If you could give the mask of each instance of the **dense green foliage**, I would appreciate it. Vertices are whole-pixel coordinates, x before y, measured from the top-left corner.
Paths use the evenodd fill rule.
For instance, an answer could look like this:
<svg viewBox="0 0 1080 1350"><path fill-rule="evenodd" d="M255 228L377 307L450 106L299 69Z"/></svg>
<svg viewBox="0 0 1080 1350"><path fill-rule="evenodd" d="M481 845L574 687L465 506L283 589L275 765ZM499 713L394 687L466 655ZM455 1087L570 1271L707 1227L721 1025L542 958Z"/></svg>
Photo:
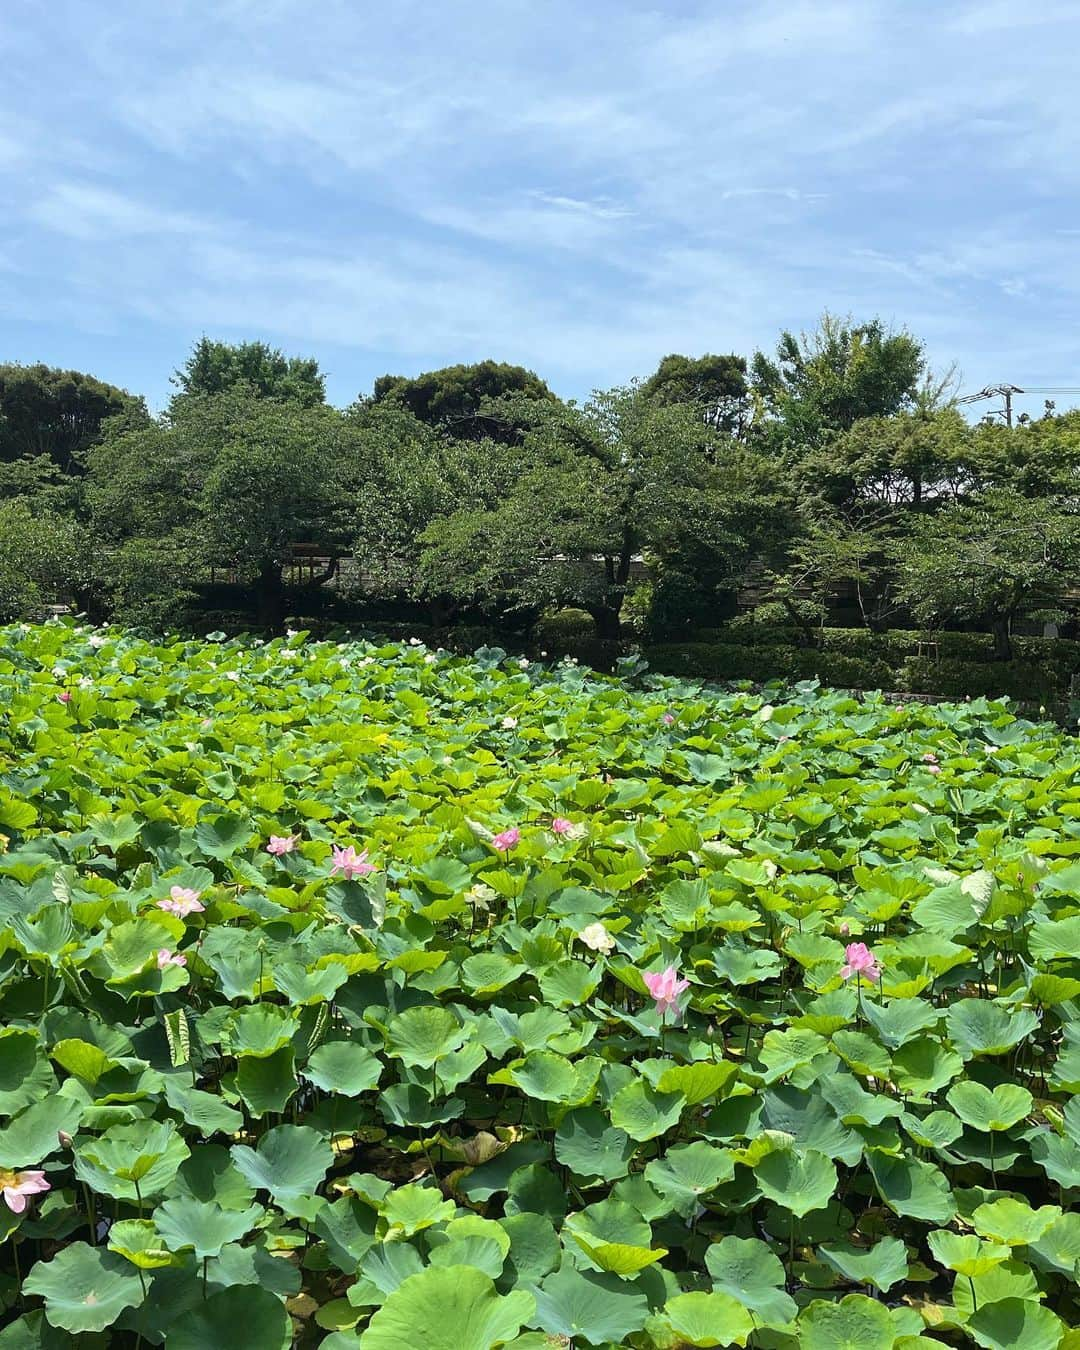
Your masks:
<svg viewBox="0 0 1080 1350"><path fill-rule="evenodd" d="M516 444L520 435L521 425L500 403L511 400L555 401L555 397L545 382L532 372L520 366L486 360L472 365L457 365L422 374L414 378L386 375L375 380L371 401L396 403L407 409L422 423L439 429L452 439Z"/></svg>
<svg viewBox="0 0 1080 1350"><path fill-rule="evenodd" d="M143 403L124 391L85 374L37 365L1 364L0 369L0 465L24 459L46 458L65 474L78 474L82 468L82 457L90 447L98 442L109 419L144 421L147 415Z"/></svg>
<svg viewBox="0 0 1080 1350"><path fill-rule="evenodd" d="M424 624L437 642L485 629L522 651L541 651L544 622L566 607L591 616L580 652L607 665L631 644L682 646L763 604L779 606L798 633L785 675L809 673L866 687L884 668L827 662L825 628L860 623L871 633L920 627L929 635L965 628L991 634L998 674L964 692L1012 688L1017 635L1039 633L1048 622L1075 637L1080 558L1076 484L1080 457L1080 412L973 425L957 409L951 377L934 377L917 337L826 312L815 332L781 335L774 356L668 354L648 378L565 402L527 368L489 360L408 376L386 375L344 410L328 406L319 364L256 341L230 344L203 337L174 378L178 391L157 418L124 393L85 377L39 367L0 368L0 508L20 512L0 561L0 617L39 617L48 603L69 603L92 619L176 630L280 633L299 618L357 632ZM58 531L93 544L68 571L39 540ZM732 624L720 645L746 648L750 633ZM745 674L760 667L745 650L733 664ZM1044 668L1039 685L1057 685L1057 676Z"/></svg>
<svg viewBox="0 0 1080 1350"><path fill-rule="evenodd" d="M467 662L415 645L145 641L124 633L52 626L0 629L0 1161L4 1222L1 1348L154 1344L177 1350L322 1344L329 1350L540 1350L553 1342L598 1350L747 1345L774 1350L904 1350L939 1343L1055 1349L1076 1344L1080 1180L1078 742L987 702L919 707L817 692L709 694L679 680L606 681L570 665L536 670L491 650Z"/></svg>
<svg viewBox="0 0 1080 1350"><path fill-rule="evenodd" d="M317 406L325 401L325 376L319 371L317 361L311 358L289 357L260 340L235 345L213 340L204 336L196 344L190 357L173 377L180 399L189 396L211 396L226 393L242 386L259 397L292 401L303 407Z"/></svg>

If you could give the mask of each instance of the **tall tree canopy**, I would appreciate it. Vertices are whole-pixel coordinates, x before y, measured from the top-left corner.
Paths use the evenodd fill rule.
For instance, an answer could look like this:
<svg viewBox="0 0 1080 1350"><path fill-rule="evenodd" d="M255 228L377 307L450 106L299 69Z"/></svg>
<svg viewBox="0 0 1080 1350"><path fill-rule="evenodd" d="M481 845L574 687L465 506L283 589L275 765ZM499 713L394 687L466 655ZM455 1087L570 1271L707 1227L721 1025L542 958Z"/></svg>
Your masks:
<svg viewBox="0 0 1080 1350"><path fill-rule="evenodd" d="M749 410L746 359L735 354L723 355L707 354L697 358L671 353L661 360L656 371L641 385L644 396L662 406L681 404L697 408L708 423L733 434L742 430Z"/></svg>
<svg viewBox="0 0 1080 1350"><path fill-rule="evenodd" d="M64 474L82 473L84 453L101 438L103 428L109 419L122 415L145 421L147 417L144 402L119 388L82 373L39 365L1 364L0 369L0 462L8 463L30 456L48 456Z"/></svg>
<svg viewBox="0 0 1080 1350"><path fill-rule="evenodd" d="M95 526L107 540L140 544L151 538L174 560L174 573L225 565L256 586L260 622L270 628L281 627L286 595L281 571L295 544L314 544L332 556L343 551L351 533L353 504L360 468L346 417L333 409L257 397L249 387L237 387L218 395L181 401L166 418L143 430L126 432L106 441L91 453L87 498Z"/></svg>
<svg viewBox="0 0 1080 1350"><path fill-rule="evenodd" d="M489 439L508 444L517 443L521 439L522 428L508 416L505 400L525 399L555 401L555 396L544 380L524 367L487 360L471 365L456 365L421 374L413 378L385 375L375 381L372 402L398 401L421 421L457 439L468 440ZM490 405L500 400L504 406L497 410Z"/></svg>
<svg viewBox="0 0 1080 1350"><path fill-rule="evenodd" d="M325 379L314 358L287 357L261 340L230 344L203 336L197 343L184 365L174 373L173 380L181 396L220 394L239 385L245 385L260 397L296 402L305 408L325 403Z"/></svg>
<svg viewBox="0 0 1080 1350"><path fill-rule="evenodd" d="M431 590L502 609L574 605L593 615L600 637L616 638L635 558L647 552L661 570L693 577L698 587L713 591L730 583L750 554L784 518L778 487L767 463L707 425L691 406L656 406L638 387L599 394L582 407L555 406L529 428L517 458L518 469L498 501L485 509L460 510L436 521L427 532L423 564Z"/></svg>
<svg viewBox="0 0 1080 1350"><path fill-rule="evenodd" d="M974 501L950 506L931 515L914 517L911 531L897 543L900 565L900 594L917 618L929 623L970 622L990 627L998 660L1012 657L1011 632L1016 618L1056 606L1080 578L1080 520L1069 503L1053 498L1030 498L1008 489L997 489Z"/></svg>
<svg viewBox="0 0 1080 1350"><path fill-rule="evenodd" d="M914 406L926 366L922 344L906 332L889 332L878 318L862 323L825 313L816 331L798 337L785 330L779 339L775 360L757 351L751 365L751 383L764 415L763 433L775 448L791 451L818 444L831 433L845 431L861 418L889 416Z"/></svg>

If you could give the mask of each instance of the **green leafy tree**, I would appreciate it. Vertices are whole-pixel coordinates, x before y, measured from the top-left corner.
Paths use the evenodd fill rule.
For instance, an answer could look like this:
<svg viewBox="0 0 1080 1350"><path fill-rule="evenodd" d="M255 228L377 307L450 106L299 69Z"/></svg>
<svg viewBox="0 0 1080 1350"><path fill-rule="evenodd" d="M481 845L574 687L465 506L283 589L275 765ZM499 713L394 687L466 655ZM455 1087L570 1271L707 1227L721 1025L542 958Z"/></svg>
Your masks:
<svg viewBox="0 0 1080 1350"><path fill-rule="evenodd" d="M287 356L261 340L230 344L203 336L196 344L185 364L174 373L173 380L181 396L205 396L221 394L240 385L246 386L255 394L264 398L292 401L308 408L325 403L325 376L319 371L317 359Z"/></svg>
<svg viewBox="0 0 1080 1350"><path fill-rule="evenodd" d="M420 565L423 533L434 521L470 507L481 509L496 502L512 479L516 469L507 448L499 442L454 440L442 436L394 400L359 404L348 413L348 425L359 468L352 523L352 549L364 595L393 599L431 601L436 625L446 618L437 596L428 595Z"/></svg>
<svg viewBox="0 0 1080 1350"><path fill-rule="evenodd" d="M644 396L662 406L681 404L696 408L704 419L712 425L733 435L744 432L749 412L746 358L732 354L726 355L707 354L698 358L677 354L670 354L661 360L656 371L641 385Z"/></svg>
<svg viewBox="0 0 1080 1350"><path fill-rule="evenodd" d="M144 423L149 419L142 401L121 389L83 373L43 365L0 364L0 463L11 463L27 457L48 456L63 474L81 474L84 454L99 441L110 419L120 416Z"/></svg>
<svg viewBox="0 0 1080 1350"><path fill-rule="evenodd" d="M80 608L90 607L93 597L95 544L88 532L71 518L50 512L35 514L26 500L0 501L0 622L33 617L45 604L74 601Z"/></svg>
<svg viewBox="0 0 1080 1350"><path fill-rule="evenodd" d="M803 498L821 497L826 501L847 511L867 507L875 514L881 507L920 508L934 500L954 500L978 486L980 479L975 431L954 408L932 412L916 411L862 418L847 429L809 447L794 466Z"/></svg>
<svg viewBox="0 0 1080 1350"><path fill-rule="evenodd" d="M982 484L1012 488L1026 496L1073 496L1080 481L1080 408L1058 415L1050 415L1008 428L1000 423L981 423L971 431L975 468Z"/></svg>
<svg viewBox="0 0 1080 1350"><path fill-rule="evenodd" d="M926 365L922 344L907 332L890 333L878 318L862 323L825 312L816 331L797 337L787 330L781 334L774 360L757 351L751 365L751 384L762 414L759 431L771 449L789 452L821 444L830 434L847 430L862 418L890 416L916 406Z"/></svg>
<svg viewBox="0 0 1080 1350"><path fill-rule="evenodd" d="M853 595L865 627L878 631L898 608L895 583L895 564L892 556L893 534L891 513L861 509L853 519L836 510L821 510L807 516L788 548L784 567L769 574L771 600L781 605L793 625L799 629L808 645L816 645L818 635L810 613L823 625L830 601L846 591Z"/></svg>
<svg viewBox="0 0 1080 1350"><path fill-rule="evenodd" d="M911 532L898 545L900 597L920 620L931 623L959 622L986 625L993 634L995 657L1004 661L1012 658L1011 630L1017 617L1058 605L1080 576L1080 521L1069 505L1056 498L1028 498L1010 490L996 490L971 503L953 505L931 515L913 519Z"/></svg>
<svg viewBox="0 0 1080 1350"><path fill-rule="evenodd" d="M140 432L126 432L102 445L91 455L88 500L93 520L103 536L128 549L138 542L137 574L147 578L161 573L148 563L148 546L173 559L174 579L214 566L228 567L255 586L260 623L274 630L282 626L287 596L282 570L296 544L314 545L332 560L313 585L330 580L348 538L359 464L345 418L332 408L259 398L247 387L238 386L218 396L183 400L167 418Z"/></svg>
<svg viewBox="0 0 1080 1350"><path fill-rule="evenodd" d="M524 400L556 401L554 394L542 379L524 367L487 360L469 365L456 365L421 374L413 378L386 374L375 381L372 402L396 401L412 412L416 418L454 438L465 440L493 440L508 444L519 443L523 429L510 413Z"/></svg>
<svg viewBox="0 0 1080 1350"><path fill-rule="evenodd" d="M620 612L630 586L635 561L647 554L658 573L696 575L706 593L732 582L765 535L783 519L778 490L763 462L718 433L686 405L658 406L635 387L599 394L583 407L557 407L528 430L520 453L521 470L495 506L456 512L428 528L422 565L431 590L497 607L541 609L571 605L589 612L602 639L620 636Z"/></svg>

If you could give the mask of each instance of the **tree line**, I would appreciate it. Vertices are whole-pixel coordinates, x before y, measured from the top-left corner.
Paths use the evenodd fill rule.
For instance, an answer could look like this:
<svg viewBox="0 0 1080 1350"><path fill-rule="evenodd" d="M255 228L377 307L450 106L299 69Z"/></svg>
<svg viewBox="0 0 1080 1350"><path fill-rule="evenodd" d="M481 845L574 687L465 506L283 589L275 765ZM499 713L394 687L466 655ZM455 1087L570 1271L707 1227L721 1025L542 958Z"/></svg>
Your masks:
<svg viewBox="0 0 1080 1350"><path fill-rule="evenodd" d="M33 614L50 596L65 595L88 614L156 627L179 625L206 599L207 577L224 568L252 597L254 623L271 631L327 593L359 614L390 605L436 623L485 622L526 635L542 614L570 607L590 614L599 637L616 641L632 631L674 642L724 621L749 578L759 599L811 645L841 595L871 631L905 623L991 632L997 658L1009 659L1017 620L1064 613L1080 577L1080 521L1076 509L1080 411L1008 425L990 420L972 426L957 409L950 377L934 378L921 342L908 332L826 314L811 334L782 333L773 354L666 356L650 376L579 401L559 399L540 376L518 366L486 361L407 377L386 375L345 410L329 406L317 361L285 355L262 342L230 344L203 338L173 377L174 392L162 414L152 417L142 399L87 375L35 365L0 365L0 620ZM297 595L284 570L301 547L327 560Z"/></svg>

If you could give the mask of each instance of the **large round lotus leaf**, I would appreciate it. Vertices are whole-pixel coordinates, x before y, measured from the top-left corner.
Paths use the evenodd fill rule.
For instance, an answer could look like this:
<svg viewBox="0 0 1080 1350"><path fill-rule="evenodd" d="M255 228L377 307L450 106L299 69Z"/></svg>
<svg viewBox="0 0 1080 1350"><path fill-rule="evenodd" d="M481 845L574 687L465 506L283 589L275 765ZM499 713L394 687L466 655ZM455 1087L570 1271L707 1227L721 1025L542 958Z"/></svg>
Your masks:
<svg viewBox="0 0 1080 1350"><path fill-rule="evenodd" d="M508 1259L518 1287L526 1287L538 1283L559 1265L561 1250L558 1236L550 1220L539 1214L519 1213L502 1218L498 1222L511 1241Z"/></svg>
<svg viewBox="0 0 1080 1350"><path fill-rule="evenodd" d="M227 1210L213 1202L199 1201L188 1196L167 1200L154 1211L154 1224L168 1248L175 1252L190 1248L198 1259L219 1255L224 1244L237 1241L248 1234L265 1212L261 1206L254 1205L244 1210Z"/></svg>
<svg viewBox="0 0 1080 1350"><path fill-rule="evenodd" d="M894 1157L876 1150L870 1150L867 1155L867 1161L879 1192L886 1203L899 1215L937 1224L948 1223L955 1215L956 1207L945 1176L933 1164L909 1157Z"/></svg>
<svg viewBox="0 0 1080 1350"><path fill-rule="evenodd" d="M238 1061L235 1082L238 1093L253 1117L260 1118L268 1113L281 1114L298 1088L294 1065L294 1053L291 1046L285 1046L272 1054L261 1056L241 1055Z"/></svg>
<svg viewBox="0 0 1080 1350"><path fill-rule="evenodd" d="M306 1126L280 1125L267 1132L259 1142L257 1150L245 1145L234 1145L230 1152L237 1168L254 1188L268 1190L276 1198L297 1197L312 1194L322 1182L334 1159L332 1147L316 1130Z"/></svg>
<svg viewBox="0 0 1080 1350"><path fill-rule="evenodd" d="M171 1078L165 1083L165 1096L169 1106L179 1113L186 1124L198 1130L205 1138L218 1133L233 1134L242 1128L244 1121L242 1113L229 1106L220 1096L193 1087L187 1083Z"/></svg>
<svg viewBox="0 0 1080 1350"><path fill-rule="evenodd" d="M617 1345L634 1332L643 1329L649 1310L649 1303L644 1293L613 1275L580 1272L565 1264L558 1272L547 1277L536 1292L536 1314L528 1319L530 1325L537 1327L551 1336L561 1336L596 1343L613 1342Z"/></svg>
<svg viewBox="0 0 1080 1350"><path fill-rule="evenodd" d="M951 1111L935 1110L922 1117L906 1110L901 1117L901 1125L920 1148L947 1148L959 1138L963 1131L962 1123Z"/></svg>
<svg viewBox="0 0 1080 1350"><path fill-rule="evenodd" d="M71 1340L67 1332L49 1325L42 1310L38 1309L23 1316L0 1331L0 1350L69 1350ZM98 1350L106 1344L99 1334L85 1334L79 1342L80 1349L85 1346L86 1350Z"/></svg>
<svg viewBox="0 0 1080 1350"><path fill-rule="evenodd" d="M303 1070L304 1075L321 1090L350 1097L356 1096L377 1086L382 1072L382 1065L374 1054L354 1042L336 1041L323 1044L314 1051Z"/></svg>
<svg viewBox="0 0 1080 1350"><path fill-rule="evenodd" d="M197 1305L170 1325L165 1338L165 1350L234 1350L240 1344L261 1350L288 1350L292 1343L292 1323L282 1302L268 1290L251 1285L244 1285L226 1289Z"/></svg>
<svg viewBox="0 0 1080 1350"><path fill-rule="evenodd" d="M457 1266L467 1266L478 1269L495 1281L501 1276L504 1265L504 1255L498 1243L492 1238L479 1235L469 1235L448 1241L433 1248L429 1258L429 1265L434 1267Z"/></svg>
<svg viewBox="0 0 1080 1350"><path fill-rule="evenodd" d="M393 1189L387 1194L380 1207L380 1213L388 1226L387 1240L396 1240L402 1236L406 1237L453 1217L456 1209L455 1201L445 1199L440 1189L434 1185L410 1184Z"/></svg>
<svg viewBox="0 0 1080 1350"><path fill-rule="evenodd" d="M72 1097L56 1094L29 1106L10 1120L6 1128L0 1131L0 1168L19 1169L37 1166L58 1148L59 1130L74 1135L84 1107L81 1102Z"/></svg>
<svg viewBox="0 0 1080 1350"><path fill-rule="evenodd" d="M322 1207L314 1222L314 1232L325 1242L330 1259L345 1275L354 1273L358 1264L374 1244L377 1217L375 1211L354 1196L344 1196Z"/></svg>
<svg viewBox="0 0 1080 1350"><path fill-rule="evenodd" d="M926 1099L938 1092L963 1072L964 1064L962 1057L955 1051L947 1049L938 1041L928 1037L921 1037L908 1042L893 1053L891 1079L904 1094L920 1099Z"/></svg>
<svg viewBox="0 0 1080 1350"><path fill-rule="evenodd" d="M1041 1268L1072 1276L1080 1259L1080 1213L1070 1210L1054 1221L1047 1230L1031 1247L1031 1255Z"/></svg>
<svg viewBox="0 0 1080 1350"><path fill-rule="evenodd" d="M977 1308L966 1321L969 1332L979 1345L988 1350L1057 1350L1065 1328L1063 1323L1051 1310L1032 1300L1013 1298L1008 1298Z"/></svg>
<svg viewBox="0 0 1080 1350"><path fill-rule="evenodd" d="M887 1308L877 1300L858 1294L851 1294L834 1304L817 1299L801 1312L798 1321L800 1350L893 1350L895 1331Z"/></svg>
<svg viewBox="0 0 1080 1350"><path fill-rule="evenodd" d="M1032 1157L1049 1177L1060 1186L1068 1189L1080 1187L1080 1146L1071 1139L1061 1137L1044 1130L1031 1138L1030 1147Z"/></svg>
<svg viewBox="0 0 1080 1350"><path fill-rule="evenodd" d="M634 1206L624 1201L610 1197L590 1205L569 1217L567 1227L583 1234L598 1242L621 1243L648 1247L652 1236L651 1226Z"/></svg>
<svg viewBox="0 0 1080 1350"><path fill-rule="evenodd" d="M344 964L334 963L315 970L307 970L300 962L278 961L274 964L272 975L275 987L284 994L290 1003L297 1006L320 1003L331 1000L337 991L348 979L348 970Z"/></svg>
<svg viewBox="0 0 1080 1350"><path fill-rule="evenodd" d="M1007 1246L986 1241L974 1235L963 1235L940 1230L929 1233L928 1244L935 1259L943 1266L969 1278L985 1274L995 1266L1009 1259L1011 1252Z"/></svg>
<svg viewBox="0 0 1080 1350"><path fill-rule="evenodd" d="M0 1113L8 1115L46 1097L56 1087L56 1080L51 1067L41 1049L37 1034L27 1030L8 1027L0 1029Z"/></svg>
<svg viewBox="0 0 1080 1350"><path fill-rule="evenodd" d="M996 1265L984 1274L972 1277L956 1275L953 1286L952 1301L960 1317L965 1320L977 1308L1009 1298L1039 1300L1040 1292L1035 1275L1030 1266L1018 1260L1010 1260Z"/></svg>
<svg viewBox="0 0 1080 1350"><path fill-rule="evenodd" d="M706 1268L712 1277L714 1290L733 1295L760 1320L768 1324L783 1325L794 1319L797 1310L794 1302L782 1287L787 1279L784 1266L774 1252L760 1239L727 1236L706 1248L705 1257Z"/></svg>
<svg viewBox="0 0 1080 1350"><path fill-rule="evenodd" d="M139 1269L156 1269L174 1265L174 1258L150 1220L129 1219L114 1222L108 1231L107 1242L109 1250L119 1253Z"/></svg>
<svg viewBox="0 0 1080 1350"><path fill-rule="evenodd" d="M964 999L951 1005L946 1015L946 1024L949 1037L960 1050L968 1056L1001 1055L1015 1046L1026 1036L1039 1028L1038 1016L1030 1009L1011 1011L982 999Z"/></svg>
<svg viewBox="0 0 1080 1350"><path fill-rule="evenodd" d="M248 818L228 813L222 813L203 819L195 828L195 841L201 853L211 857L224 860L230 857L246 844L253 834L252 821Z"/></svg>
<svg viewBox="0 0 1080 1350"><path fill-rule="evenodd" d="M827 1205L837 1185L837 1174L834 1164L821 1153L810 1149L800 1151L786 1148L777 1149L761 1158L754 1167L754 1174L761 1192L798 1218Z"/></svg>
<svg viewBox="0 0 1080 1350"><path fill-rule="evenodd" d="M664 1309L664 1316L683 1342L695 1347L744 1346L755 1325L754 1319L744 1305L726 1293L718 1292L691 1292L677 1295L669 1300Z"/></svg>
<svg viewBox="0 0 1080 1350"><path fill-rule="evenodd" d="M387 1028L387 1046L390 1054L402 1060L405 1065L429 1069L462 1045L468 1033L451 1012L441 1007L424 1005L408 1009L393 1019Z"/></svg>
<svg viewBox="0 0 1080 1350"><path fill-rule="evenodd" d="M240 1009L234 1013L225 1030L223 1044L233 1056L271 1056L290 1044L299 1027L298 1019L291 1011L272 1004L261 1004Z"/></svg>
<svg viewBox="0 0 1080 1350"><path fill-rule="evenodd" d="M1035 1209L1025 1201L1007 1197L980 1205L974 1210L972 1221L976 1231L980 1236L1012 1246L1027 1245L1037 1242L1063 1214L1059 1206L1045 1205Z"/></svg>
<svg viewBox="0 0 1080 1350"><path fill-rule="evenodd" d="M212 1201L227 1209L245 1209L254 1197L254 1188L235 1165L229 1152L223 1146L211 1143L200 1144L180 1167L170 1188L170 1197L187 1196L204 1201Z"/></svg>
<svg viewBox="0 0 1080 1350"><path fill-rule="evenodd" d="M609 1125L603 1112L594 1107L582 1107L568 1112L557 1129L555 1139L555 1153L558 1161L582 1178L598 1177L606 1181L612 1181L626 1175L635 1151L635 1145L624 1131Z"/></svg>
<svg viewBox="0 0 1080 1350"><path fill-rule="evenodd" d="M1032 1094L1025 1088L1012 1083L1001 1084L991 1090L978 1082L967 1080L954 1085L947 1094L947 1101L960 1119L976 1129L984 1131L1002 1131L1010 1128L1030 1113L1033 1102Z"/></svg>
<svg viewBox="0 0 1080 1350"><path fill-rule="evenodd" d="M181 1164L189 1157L190 1149L172 1123L140 1120L134 1123L112 1126L103 1135L79 1145L75 1162L76 1175L93 1190L124 1200L146 1199L162 1193L171 1185Z"/></svg>
<svg viewBox="0 0 1080 1350"><path fill-rule="evenodd" d="M851 1283L872 1285L880 1291L885 1292L908 1275L908 1262L905 1244L897 1238L885 1237L868 1248L858 1248L849 1244L818 1247L818 1254Z"/></svg>
<svg viewBox="0 0 1080 1350"><path fill-rule="evenodd" d="M513 1339L536 1307L532 1294L519 1290L499 1296L489 1275L467 1266L430 1267L406 1279L374 1314L361 1338L365 1350L401 1350L405 1347L422 1347L426 1350L487 1350Z"/></svg>
<svg viewBox="0 0 1080 1350"><path fill-rule="evenodd" d="M636 1079L618 1091L612 1100L610 1109L611 1123L639 1142L655 1138L677 1123L685 1105L685 1098L679 1093L657 1093L644 1079Z"/></svg>
<svg viewBox="0 0 1080 1350"><path fill-rule="evenodd" d="M144 1299L143 1287L135 1267L119 1254L76 1241L48 1262L38 1261L23 1281L23 1292L45 1298L45 1315L51 1325L72 1333L103 1330L112 1325L125 1309L138 1306Z"/></svg>
<svg viewBox="0 0 1080 1350"><path fill-rule="evenodd" d="M715 1096L737 1075L738 1069L736 1064L729 1062L716 1063L701 1061L691 1064L679 1065L666 1069L659 1077L656 1084L657 1090L663 1093L680 1093L685 1097L688 1106L696 1106Z"/></svg>
<svg viewBox="0 0 1080 1350"><path fill-rule="evenodd" d="M545 1101L564 1102L574 1100L577 1095L578 1077L573 1064L564 1056L548 1051L531 1051L522 1062L509 1070L513 1081L529 1098Z"/></svg>
<svg viewBox="0 0 1080 1350"><path fill-rule="evenodd" d="M644 1175L648 1183L661 1195L669 1199L678 1213L689 1219L696 1212L703 1198L723 1182L731 1179L734 1174L734 1164L727 1150L700 1140L686 1145L679 1145L668 1150L663 1158L655 1159L647 1164Z"/></svg>

